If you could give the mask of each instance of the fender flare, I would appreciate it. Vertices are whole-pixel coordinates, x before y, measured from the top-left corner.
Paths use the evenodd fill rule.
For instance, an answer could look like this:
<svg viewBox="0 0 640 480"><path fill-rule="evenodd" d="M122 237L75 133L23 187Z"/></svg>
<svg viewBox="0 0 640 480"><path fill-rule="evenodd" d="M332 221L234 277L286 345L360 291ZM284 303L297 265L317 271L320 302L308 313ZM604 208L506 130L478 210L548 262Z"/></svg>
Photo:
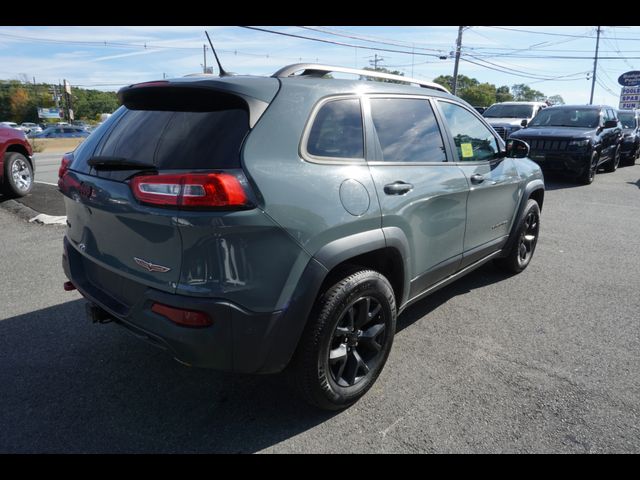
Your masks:
<svg viewBox="0 0 640 480"><path fill-rule="evenodd" d="M403 297L408 296L408 281L410 273L407 267L410 258L407 239L398 227L389 227L384 229L380 228L358 233L337 239L321 247L310 260L302 274L288 304L283 311L277 326L272 333L272 347L259 373L268 373L281 371L290 361L295 352L323 283L332 269L346 260L364 254L387 247L397 248L404 261L404 280ZM398 305L402 304L406 299L402 302L398 299Z"/></svg>
<svg viewBox="0 0 640 480"><path fill-rule="evenodd" d="M502 250L503 254L507 254L511 249L515 240L518 227L522 218L526 205L533 192L539 190L545 191L544 181L541 179L534 179L526 185L519 204L516 218L513 224L507 241Z"/></svg>

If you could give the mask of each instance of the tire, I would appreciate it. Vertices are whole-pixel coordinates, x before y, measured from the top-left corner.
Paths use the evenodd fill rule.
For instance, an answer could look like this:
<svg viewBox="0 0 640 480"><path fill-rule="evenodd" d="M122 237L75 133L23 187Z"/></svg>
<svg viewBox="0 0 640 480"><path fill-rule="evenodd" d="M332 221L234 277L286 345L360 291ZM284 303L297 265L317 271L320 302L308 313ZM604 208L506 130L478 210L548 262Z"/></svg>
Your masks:
<svg viewBox="0 0 640 480"><path fill-rule="evenodd" d="M325 410L339 410L350 406L363 396L373 384L384 367L393 343L397 315L394 293L389 281L381 274L372 270L360 270L344 278L330 287L317 301L299 344L290 368L290 379L303 398L312 405Z"/></svg>
<svg viewBox="0 0 640 480"><path fill-rule="evenodd" d="M598 166L599 155L597 151L593 151L591 155L590 160L590 165L584 169L578 178L578 182L584 185L588 185L594 182Z"/></svg>
<svg viewBox="0 0 640 480"><path fill-rule="evenodd" d="M4 157L4 184L2 189L4 193L10 196L19 197L24 196L31 192L34 178L32 166L28 159L20 153L16 152L7 152Z"/></svg>
<svg viewBox="0 0 640 480"><path fill-rule="evenodd" d="M535 200L529 198L516 232L516 239L508 254L503 258L499 258L495 262L498 267L511 273L519 273L526 269L532 258L537 244L540 224L540 211L539 206Z"/></svg>
<svg viewBox="0 0 640 480"><path fill-rule="evenodd" d="M605 171L611 173L616 171L619 165L620 161L620 146L619 144L616 148L615 152L612 159L606 164Z"/></svg>

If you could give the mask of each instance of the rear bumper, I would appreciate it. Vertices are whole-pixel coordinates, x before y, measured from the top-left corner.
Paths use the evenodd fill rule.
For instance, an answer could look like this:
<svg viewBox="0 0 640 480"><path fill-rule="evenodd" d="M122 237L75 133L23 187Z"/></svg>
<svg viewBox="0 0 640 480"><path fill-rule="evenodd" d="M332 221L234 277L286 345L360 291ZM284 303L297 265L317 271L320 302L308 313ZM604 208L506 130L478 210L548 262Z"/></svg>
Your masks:
<svg viewBox="0 0 640 480"><path fill-rule="evenodd" d="M136 285L136 295L127 295L128 299L136 298L128 303L115 292L111 293L96 285L88 278L85 263L89 261L65 237L62 263L65 274L87 300L105 310L114 321L136 335L165 350L180 362L193 366L244 373L273 373L281 370L286 366L294 351L314 299L308 295L298 296L295 304L291 301L285 310L273 312L252 312L226 300L179 295L163 292L150 287ZM177 325L166 318L150 310L154 302L180 308L206 312L214 321L210 327L196 328ZM321 270L311 264L311 275L308 280L316 279L320 281Z"/></svg>

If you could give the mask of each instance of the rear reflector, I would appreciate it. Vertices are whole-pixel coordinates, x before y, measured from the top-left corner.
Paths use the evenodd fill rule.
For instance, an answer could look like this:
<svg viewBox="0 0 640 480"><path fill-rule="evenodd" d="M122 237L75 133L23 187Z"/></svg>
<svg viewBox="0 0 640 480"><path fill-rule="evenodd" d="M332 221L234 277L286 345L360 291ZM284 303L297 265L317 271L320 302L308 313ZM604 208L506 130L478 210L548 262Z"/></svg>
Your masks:
<svg viewBox="0 0 640 480"><path fill-rule="evenodd" d="M245 189L237 175L229 173L208 173L202 174L191 173L183 174L140 175L132 178L131 187L134 195L140 202L154 205L193 208L222 207L242 207L250 205Z"/></svg>
<svg viewBox="0 0 640 480"><path fill-rule="evenodd" d="M182 309L177 308L158 303L153 303L151 310L155 313L161 315L179 325L193 327L206 327L212 325L212 321L208 315L204 312Z"/></svg>

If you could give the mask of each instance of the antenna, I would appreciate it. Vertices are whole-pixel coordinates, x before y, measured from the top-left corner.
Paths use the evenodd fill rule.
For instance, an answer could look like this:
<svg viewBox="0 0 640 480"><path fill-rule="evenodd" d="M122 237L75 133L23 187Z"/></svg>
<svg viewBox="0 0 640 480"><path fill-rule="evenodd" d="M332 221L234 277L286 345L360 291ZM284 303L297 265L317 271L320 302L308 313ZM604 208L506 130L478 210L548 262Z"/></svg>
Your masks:
<svg viewBox="0 0 640 480"><path fill-rule="evenodd" d="M230 74L224 70L220 62L216 52L209 35L207 31L205 29L205 32L215 58L219 68L219 76L222 77L229 76Z"/></svg>

